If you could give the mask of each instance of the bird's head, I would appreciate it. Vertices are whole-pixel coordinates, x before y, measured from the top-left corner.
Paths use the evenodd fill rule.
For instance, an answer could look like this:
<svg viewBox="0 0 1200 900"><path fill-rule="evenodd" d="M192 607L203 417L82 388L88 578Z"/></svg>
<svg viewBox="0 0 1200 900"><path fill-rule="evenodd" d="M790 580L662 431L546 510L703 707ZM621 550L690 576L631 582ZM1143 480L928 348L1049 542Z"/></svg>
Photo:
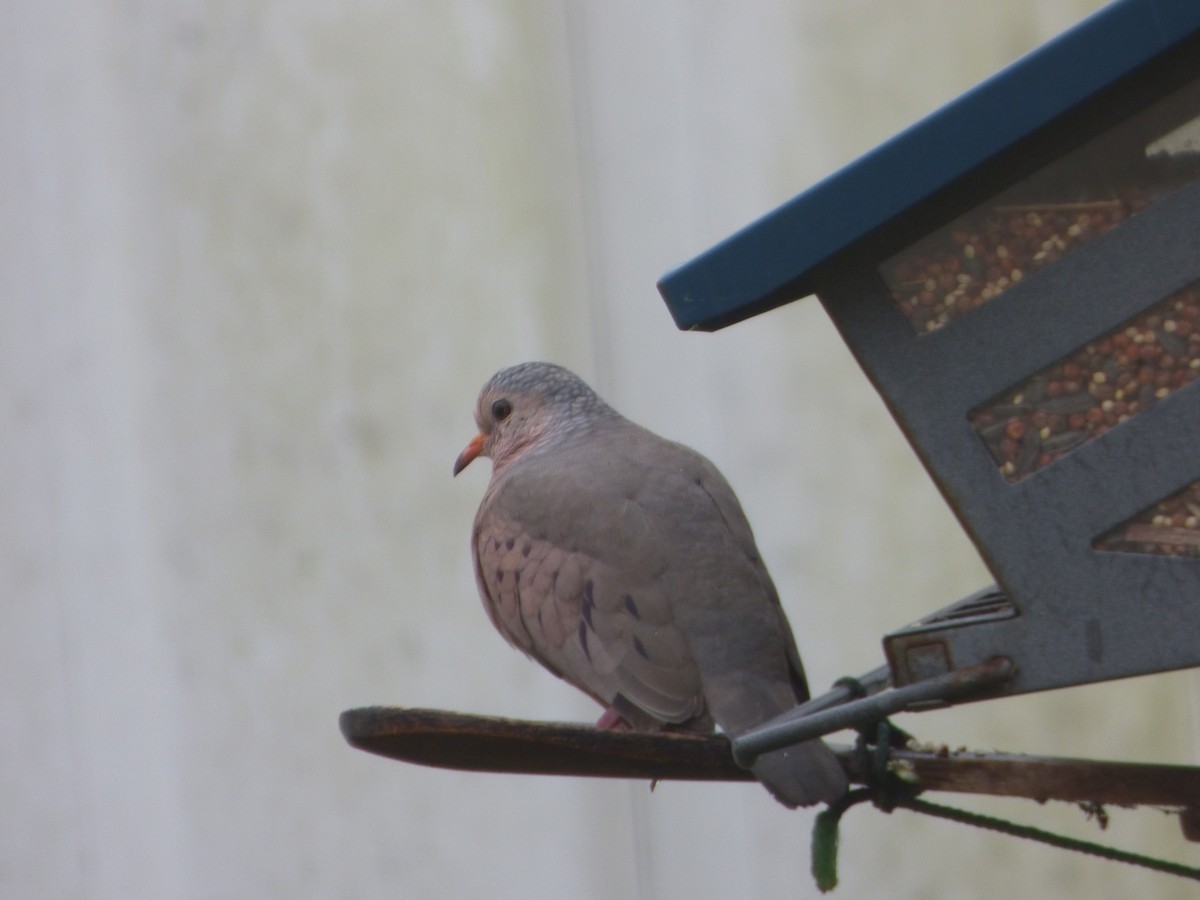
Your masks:
<svg viewBox="0 0 1200 900"><path fill-rule="evenodd" d="M455 476L480 455L491 458L494 470L499 470L527 450L568 436L589 425L599 416L615 414L578 376L563 367L543 362L529 362L503 369L492 376L482 388L477 401L475 417L479 430L456 459L453 469Z"/></svg>

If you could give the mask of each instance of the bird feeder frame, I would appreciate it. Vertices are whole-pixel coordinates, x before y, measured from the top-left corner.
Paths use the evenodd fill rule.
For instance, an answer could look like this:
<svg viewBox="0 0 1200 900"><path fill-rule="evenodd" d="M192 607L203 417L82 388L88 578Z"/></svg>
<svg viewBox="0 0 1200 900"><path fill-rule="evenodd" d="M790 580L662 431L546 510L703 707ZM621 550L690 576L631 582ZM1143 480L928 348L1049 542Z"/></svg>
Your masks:
<svg viewBox="0 0 1200 900"><path fill-rule="evenodd" d="M893 688L940 680L959 687L945 702L1015 694L1200 666L1200 378L1200 5L1192 0L1119 0L847 167L661 279L659 288L680 329L714 330L815 293L994 575L996 584L883 638ZM771 743L747 736L738 757L751 758ZM810 722L791 741L835 729ZM972 693L960 688L983 669L990 673Z"/></svg>

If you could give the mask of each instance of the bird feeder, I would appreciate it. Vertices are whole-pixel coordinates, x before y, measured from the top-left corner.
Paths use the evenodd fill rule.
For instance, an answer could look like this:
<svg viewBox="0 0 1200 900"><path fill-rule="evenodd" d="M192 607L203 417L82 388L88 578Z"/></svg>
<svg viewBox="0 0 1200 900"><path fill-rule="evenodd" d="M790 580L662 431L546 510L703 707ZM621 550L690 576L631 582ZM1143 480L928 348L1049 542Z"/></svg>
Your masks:
<svg viewBox="0 0 1200 900"><path fill-rule="evenodd" d="M815 293L979 551L997 584L883 638L892 686L945 685L922 699L951 699L953 688L1000 659L1007 664L982 692L957 699L1025 693L1200 665L1200 154L1200 5L1193 0L1119 0L865 156L663 278L659 288L680 329L714 330Z"/></svg>

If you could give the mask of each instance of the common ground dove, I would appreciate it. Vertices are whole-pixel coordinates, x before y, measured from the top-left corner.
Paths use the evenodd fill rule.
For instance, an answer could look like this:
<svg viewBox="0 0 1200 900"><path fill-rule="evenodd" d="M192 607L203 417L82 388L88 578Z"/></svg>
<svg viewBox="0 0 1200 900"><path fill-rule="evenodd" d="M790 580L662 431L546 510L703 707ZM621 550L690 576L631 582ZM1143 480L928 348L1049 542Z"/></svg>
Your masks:
<svg viewBox="0 0 1200 900"><path fill-rule="evenodd" d="M711 732L715 723L733 737L807 700L808 690L793 636L744 514L729 484L709 461L691 449L662 438L622 417L568 369L533 361L502 370L485 383L474 411L479 431L455 461L455 475L479 455L492 458L492 477L474 522L472 548L479 591L494 626L512 644L606 707L597 726ZM791 807L836 799L847 789L847 778L831 750L818 740L761 756L752 771L780 801Z"/></svg>

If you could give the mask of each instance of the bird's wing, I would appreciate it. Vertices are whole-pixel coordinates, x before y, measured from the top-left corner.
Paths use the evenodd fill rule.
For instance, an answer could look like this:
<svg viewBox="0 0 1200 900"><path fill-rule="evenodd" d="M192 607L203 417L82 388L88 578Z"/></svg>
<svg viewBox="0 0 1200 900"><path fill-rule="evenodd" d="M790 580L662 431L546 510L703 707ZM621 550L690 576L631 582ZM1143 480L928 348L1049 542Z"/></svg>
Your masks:
<svg viewBox="0 0 1200 900"><path fill-rule="evenodd" d="M750 602L763 603L770 613L767 628L779 635L789 667L788 675L794 697L797 702L806 701L810 695L806 677L793 632L772 580L760 555L749 523L732 488L712 463L699 454L695 454L693 482L711 503L732 540L740 551L741 559L732 560L737 554L730 547L726 552L732 564L744 566L749 571L742 574L757 582L744 588Z"/></svg>
<svg viewBox="0 0 1200 900"><path fill-rule="evenodd" d="M631 723L643 728L658 723L707 725L700 674L675 617L665 575L669 563L660 528L646 508L621 490L594 490L594 469L543 465L535 471L517 469L490 490L476 522L473 546L479 590L494 624L510 642L607 706L617 703L628 713L642 711L649 720Z"/></svg>

